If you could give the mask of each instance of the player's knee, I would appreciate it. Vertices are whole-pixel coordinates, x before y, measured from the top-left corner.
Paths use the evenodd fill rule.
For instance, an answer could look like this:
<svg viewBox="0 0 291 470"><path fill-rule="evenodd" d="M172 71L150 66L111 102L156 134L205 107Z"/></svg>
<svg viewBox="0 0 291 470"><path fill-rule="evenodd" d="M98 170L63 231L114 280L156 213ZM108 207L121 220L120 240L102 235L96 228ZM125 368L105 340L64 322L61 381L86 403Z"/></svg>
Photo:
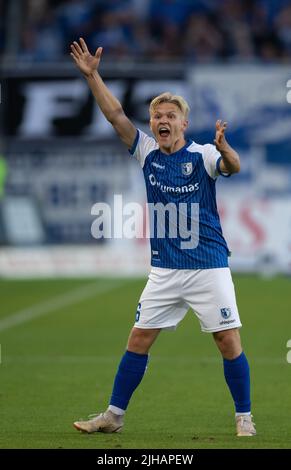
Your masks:
<svg viewBox="0 0 291 470"><path fill-rule="evenodd" d="M127 348L129 351L138 353L142 354L146 354L148 351L154 340L157 335L156 331L151 330L134 328L131 333L128 342Z"/></svg>
<svg viewBox="0 0 291 470"><path fill-rule="evenodd" d="M238 356L241 352L241 347L240 336L238 330L228 330L224 331L218 332L214 334L214 338L219 349L224 358L233 359Z"/></svg>

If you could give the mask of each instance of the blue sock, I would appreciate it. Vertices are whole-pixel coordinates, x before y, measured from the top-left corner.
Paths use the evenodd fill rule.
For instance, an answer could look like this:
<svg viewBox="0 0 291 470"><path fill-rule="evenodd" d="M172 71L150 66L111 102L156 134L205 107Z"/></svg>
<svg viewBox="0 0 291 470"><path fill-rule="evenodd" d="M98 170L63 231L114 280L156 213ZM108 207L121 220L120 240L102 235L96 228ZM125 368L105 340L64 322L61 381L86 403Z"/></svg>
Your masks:
<svg viewBox="0 0 291 470"><path fill-rule="evenodd" d="M110 404L122 409L126 410L131 397L134 391L142 380L148 361L148 354L138 354L127 350L122 358L115 378Z"/></svg>
<svg viewBox="0 0 291 470"><path fill-rule="evenodd" d="M232 360L223 359L224 369L224 375L232 396L235 404L235 408L236 412L250 412L251 408L250 393L250 378L249 365L246 357L243 351L238 357Z"/></svg>

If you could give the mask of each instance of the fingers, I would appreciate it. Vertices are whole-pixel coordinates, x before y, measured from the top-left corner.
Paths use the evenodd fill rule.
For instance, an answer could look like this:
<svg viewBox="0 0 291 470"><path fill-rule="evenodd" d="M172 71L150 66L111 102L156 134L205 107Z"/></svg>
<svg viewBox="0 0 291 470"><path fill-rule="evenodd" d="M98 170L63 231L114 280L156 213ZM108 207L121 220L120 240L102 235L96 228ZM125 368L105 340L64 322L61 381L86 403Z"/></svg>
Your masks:
<svg viewBox="0 0 291 470"><path fill-rule="evenodd" d="M76 41L74 41L73 44L77 50L80 55L84 52L83 51L78 42Z"/></svg>
<svg viewBox="0 0 291 470"><path fill-rule="evenodd" d="M83 38L80 38L80 41L81 47L77 41L74 41L71 45L71 49L75 56L78 57L85 53L89 53L87 46Z"/></svg>
<svg viewBox="0 0 291 470"><path fill-rule="evenodd" d="M217 149L219 150L221 145L224 145L225 139L225 134L224 136L225 131L227 128L227 122L221 120L217 120L216 123L216 133L215 138L213 142Z"/></svg>
<svg viewBox="0 0 291 470"><path fill-rule="evenodd" d="M70 53L70 54L73 59L76 63L77 65L78 61L78 58L75 56L73 52Z"/></svg>
<svg viewBox="0 0 291 470"><path fill-rule="evenodd" d="M89 52L89 51L86 44L85 40L81 37L79 39L83 52Z"/></svg>
<svg viewBox="0 0 291 470"><path fill-rule="evenodd" d="M79 50L76 45L77 44L74 40L74 43L70 45L72 53L73 53L75 58L80 58L81 54L80 54ZM82 54L82 51L81 52Z"/></svg>
<svg viewBox="0 0 291 470"><path fill-rule="evenodd" d="M71 44L71 50L70 54L76 62L77 61L80 59L80 55L77 52L72 46Z"/></svg>
<svg viewBox="0 0 291 470"><path fill-rule="evenodd" d="M70 45L71 51L70 55L72 56L76 63L79 61L86 60L89 56L92 57L88 49L87 45L85 41L81 36L79 39L80 44L76 41L75 41ZM103 49L102 47L98 47L95 53L95 57L100 60L100 59Z"/></svg>
<svg viewBox="0 0 291 470"><path fill-rule="evenodd" d="M217 120L216 123L216 130L218 131L222 131L226 130L227 126L227 122L221 120Z"/></svg>
<svg viewBox="0 0 291 470"><path fill-rule="evenodd" d="M95 53L95 57L98 58L100 58L102 53L103 49L102 47L98 47Z"/></svg>

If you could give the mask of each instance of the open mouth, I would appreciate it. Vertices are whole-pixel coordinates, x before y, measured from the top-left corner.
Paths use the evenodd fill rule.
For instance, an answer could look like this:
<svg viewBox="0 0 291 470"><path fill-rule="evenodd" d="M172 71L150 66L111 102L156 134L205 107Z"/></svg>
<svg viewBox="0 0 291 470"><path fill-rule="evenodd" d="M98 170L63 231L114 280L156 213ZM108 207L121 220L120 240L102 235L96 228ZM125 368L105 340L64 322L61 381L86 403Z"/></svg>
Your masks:
<svg viewBox="0 0 291 470"><path fill-rule="evenodd" d="M159 128L159 132L158 130L160 136L163 137L168 137L170 135L170 131L169 129L165 127L163 127Z"/></svg>

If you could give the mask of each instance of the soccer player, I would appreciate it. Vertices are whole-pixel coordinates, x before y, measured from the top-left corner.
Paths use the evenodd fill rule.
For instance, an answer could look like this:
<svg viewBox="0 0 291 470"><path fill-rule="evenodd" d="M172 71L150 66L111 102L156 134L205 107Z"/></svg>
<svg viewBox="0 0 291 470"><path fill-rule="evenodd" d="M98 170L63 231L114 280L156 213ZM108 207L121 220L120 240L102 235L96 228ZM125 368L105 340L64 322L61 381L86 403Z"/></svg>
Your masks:
<svg viewBox="0 0 291 470"><path fill-rule="evenodd" d="M88 420L74 422L75 428L88 433L97 432L111 433L120 431L123 426L125 412L134 391L140 383L147 367L149 350L161 331L165 329L175 329L191 306L200 321L202 331L212 333L223 360L225 378L235 404L236 436L252 436L256 433L251 413L249 364L241 346L239 331L241 324L236 303L234 288L228 262L229 251L223 236L216 205L215 184L218 175L228 176L241 170L239 155L227 142L225 137L226 123L217 120L214 144L201 145L184 137L187 127L188 105L182 97L166 93L154 98L150 105L150 127L154 138L137 129L125 114L120 103L106 86L98 72L102 51L100 46L92 56L84 40L80 38L79 42L74 41L71 45L71 56L84 76L101 110L133 157L138 160L143 170L146 186L148 202L178 209L179 223L185 227L172 237L168 231L173 229L173 218L170 222L170 212L165 219L168 223L165 237L156 236L156 232L151 234L151 270L148 281L138 303L135 324L130 333L126 349L116 374L109 406L106 411ZM190 240L186 241L187 229L191 225Z"/></svg>

